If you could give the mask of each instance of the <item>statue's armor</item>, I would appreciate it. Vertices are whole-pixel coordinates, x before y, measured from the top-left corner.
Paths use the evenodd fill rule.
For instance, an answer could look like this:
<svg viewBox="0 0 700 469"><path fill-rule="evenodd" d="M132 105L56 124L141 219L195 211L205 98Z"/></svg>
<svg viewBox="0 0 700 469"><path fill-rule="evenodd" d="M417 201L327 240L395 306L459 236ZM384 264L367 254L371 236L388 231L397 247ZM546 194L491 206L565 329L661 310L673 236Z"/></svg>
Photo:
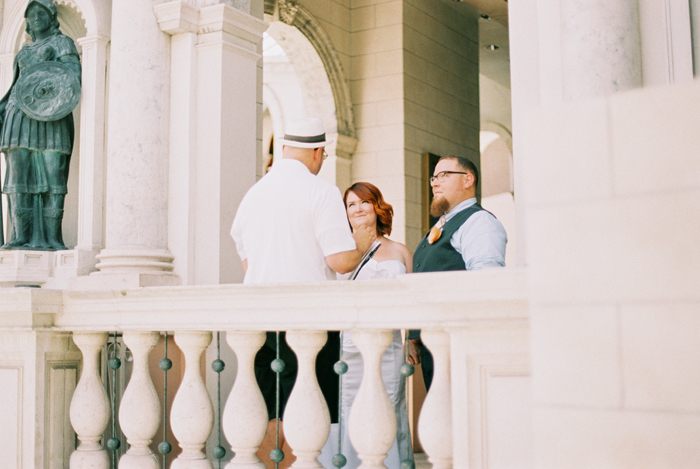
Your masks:
<svg viewBox="0 0 700 469"><path fill-rule="evenodd" d="M34 64L49 61L57 61L79 64L79 57L73 41L63 34L57 34L43 40L33 42L22 47L15 59L15 77L8 99L0 135L0 151L16 148L43 151L55 151L67 157L72 153L74 134L74 127L72 113L56 121L41 121L30 118L20 109L17 99L16 83L22 74L23 70ZM67 190L67 167L65 169L66 178L60 177L62 171L58 171L57 177L46 178L47 167L45 158L35 155L27 168L23 164L21 174L9 170L9 164L3 189L3 193L46 193L65 194ZM67 162L56 162L59 166L68 166Z"/></svg>

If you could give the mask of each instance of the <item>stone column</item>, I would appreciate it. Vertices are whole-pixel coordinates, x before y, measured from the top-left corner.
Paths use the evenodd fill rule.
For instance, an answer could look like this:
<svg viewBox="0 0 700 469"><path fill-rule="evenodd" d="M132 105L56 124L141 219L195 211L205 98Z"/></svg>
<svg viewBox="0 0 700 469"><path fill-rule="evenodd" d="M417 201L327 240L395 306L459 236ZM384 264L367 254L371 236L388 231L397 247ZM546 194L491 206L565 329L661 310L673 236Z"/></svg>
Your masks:
<svg viewBox="0 0 700 469"><path fill-rule="evenodd" d="M590 0L561 0L561 43L563 94L565 99L573 99L607 95L615 92L642 86L642 72L640 34L638 5L636 1L591 2Z"/></svg>
<svg viewBox="0 0 700 469"><path fill-rule="evenodd" d="M244 194L256 181L256 162L259 158L262 113L261 80L259 69L261 38L267 24L263 21L223 3L200 8L181 0L159 4L154 8L161 30L171 35L170 160L169 222L168 243L176 257L176 272L186 284L209 284L230 283L242 280L243 273L239 263L230 261L236 257L234 244L229 234L235 212Z"/></svg>
<svg viewBox="0 0 700 469"><path fill-rule="evenodd" d="M82 84L80 145L79 192L79 203L77 239L73 276L86 275L95 268L96 256L104 246L103 224L104 220L104 177L105 133L106 79L107 49L109 38L97 35L93 35L78 39L78 43L82 48Z"/></svg>
<svg viewBox="0 0 700 469"><path fill-rule="evenodd" d="M100 272L95 274L103 284L131 287L177 284L180 280L173 272L172 256L168 248L168 160L170 85L170 38L160 30L153 9L154 1L134 0L114 0L112 6L112 21L109 96L105 249L98 255Z"/></svg>

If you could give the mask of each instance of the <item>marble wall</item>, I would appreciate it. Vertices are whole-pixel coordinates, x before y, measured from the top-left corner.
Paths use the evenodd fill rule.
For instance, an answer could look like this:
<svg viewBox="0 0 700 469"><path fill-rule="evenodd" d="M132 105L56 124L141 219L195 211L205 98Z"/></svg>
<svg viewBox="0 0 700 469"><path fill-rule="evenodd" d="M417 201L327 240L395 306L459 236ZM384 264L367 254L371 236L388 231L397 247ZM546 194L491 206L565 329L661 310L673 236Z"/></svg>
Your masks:
<svg viewBox="0 0 700 469"><path fill-rule="evenodd" d="M700 351L696 338L700 333L700 288L700 251L697 240L700 199L700 167L696 156L699 143L694 127L700 118L700 82L681 86L644 89L529 112L521 137L520 157L527 158L526 181L528 272L530 286L535 448L536 467L577 467L698 467L700 455L694 436L700 432L700 401L696 392L700 377Z"/></svg>

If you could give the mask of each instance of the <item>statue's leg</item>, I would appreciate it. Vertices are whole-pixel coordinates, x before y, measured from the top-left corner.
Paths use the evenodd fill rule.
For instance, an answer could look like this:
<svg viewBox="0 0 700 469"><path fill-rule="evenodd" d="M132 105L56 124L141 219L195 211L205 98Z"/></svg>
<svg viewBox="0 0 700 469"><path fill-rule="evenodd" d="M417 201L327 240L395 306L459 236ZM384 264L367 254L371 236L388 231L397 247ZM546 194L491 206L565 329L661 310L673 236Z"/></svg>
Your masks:
<svg viewBox="0 0 700 469"><path fill-rule="evenodd" d="M53 250L63 250L67 249L62 238L62 223L67 182L69 160L69 156L58 152L48 151L44 151L44 158L45 164L47 171L47 176L49 188L49 192L43 196L43 221L48 249Z"/></svg>
<svg viewBox="0 0 700 469"><path fill-rule="evenodd" d="M10 214L12 229L12 236L8 242L3 247L3 249L20 249L29 243L31 234L33 211L31 207L31 194L15 193L8 194L10 202Z"/></svg>
<svg viewBox="0 0 700 469"><path fill-rule="evenodd" d="M14 148L6 151L6 163L7 170L3 192L7 194L9 203L10 224L12 228L12 235L2 249L21 249L29 242L32 229L32 213L31 194L27 193L31 170L30 151L25 149Z"/></svg>
<svg viewBox="0 0 700 469"><path fill-rule="evenodd" d="M63 250L67 249L62 238L62 222L64 210L63 206L65 195L61 194L49 194L44 197L43 219L46 238L49 250Z"/></svg>

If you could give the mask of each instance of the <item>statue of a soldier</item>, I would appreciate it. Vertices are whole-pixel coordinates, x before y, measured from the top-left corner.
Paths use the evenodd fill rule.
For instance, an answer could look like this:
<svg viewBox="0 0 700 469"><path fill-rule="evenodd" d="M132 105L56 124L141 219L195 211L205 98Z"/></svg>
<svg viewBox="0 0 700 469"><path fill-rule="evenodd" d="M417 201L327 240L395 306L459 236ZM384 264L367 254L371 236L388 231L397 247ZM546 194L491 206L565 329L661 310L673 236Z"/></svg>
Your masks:
<svg viewBox="0 0 700 469"><path fill-rule="evenodd" d="M32 38L32 42L22 47L14 60L14 78L10 89L0 102L0 149L6 156L6 175L2 192L7 194L11 234L1 249L66 250L62 236L62 223L70 159L73 147L74 131L72 112L80 98L80 83L81 69L78 52L73 41L60 32L56 7L52 0L30 0L24 14L26 21L26 31Z"/></svg>

